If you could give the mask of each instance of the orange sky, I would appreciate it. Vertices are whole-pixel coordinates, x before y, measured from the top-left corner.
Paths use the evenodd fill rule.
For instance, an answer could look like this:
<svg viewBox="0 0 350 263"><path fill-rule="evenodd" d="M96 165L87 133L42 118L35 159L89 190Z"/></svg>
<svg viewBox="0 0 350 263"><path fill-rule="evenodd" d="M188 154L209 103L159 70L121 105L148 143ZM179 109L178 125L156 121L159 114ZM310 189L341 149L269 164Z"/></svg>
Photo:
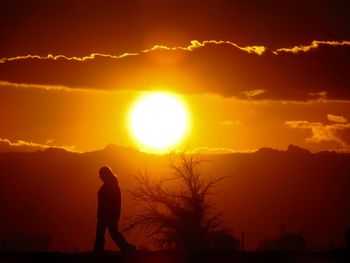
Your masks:
<svg viewBox="0 0 350 263"><path fill-rule="evenodd" d="M215 151L241 151L252 150L264 147L270 147L284 149L290 144L296 144L315 151L348 147L347 143L349 138L345 132L350 128L347 119L349 115L349 101L330 101L318 100L307 102L259 101L250 101L224 97L211 94L182 95L189 109L192 121L190 133L181 145L190 148L209 148ZM15 88L2 86L3 111L0 117L2 123L7 123L1 129L2 138L14 142L21 140L45 145L60 146L79 151L88 151L103 148L109 143L137 147L131 135L127 120L129 110L131 106L143 93L138 91L105 91L83 90L47 90L39 88ZM303 128L297 123L301 121L305 122Z"/></svg>
<svg viewBox="0 0 350 263"><path fill-rule="evenodd" d="M155 90L173 91L181 95L188 106L192 120L190 133L181 145L193 149L199 148L211 151L249 151L264 147L284 149L290 144L295 144L314 151L331 150L348 151L350 143L350 94L349 90L350 33L347 25L349 5L319 0L316 7L310 1L297 8L295 4L247 3L240 1L219 1L215 3L194 1L189 4L184 2L138 1L131 3L117 4L110 1L102 1L97 7L92 1L56 2L34 4L5 1L1 9L2 15L0 32L3 37L0 55L0 151L7 151L12 145L16 149L27 150L48 146L56 146L78 151L89 151L102 148L111 143L127 146L137 147L126 124L130 105L144 92Z"/></svg>

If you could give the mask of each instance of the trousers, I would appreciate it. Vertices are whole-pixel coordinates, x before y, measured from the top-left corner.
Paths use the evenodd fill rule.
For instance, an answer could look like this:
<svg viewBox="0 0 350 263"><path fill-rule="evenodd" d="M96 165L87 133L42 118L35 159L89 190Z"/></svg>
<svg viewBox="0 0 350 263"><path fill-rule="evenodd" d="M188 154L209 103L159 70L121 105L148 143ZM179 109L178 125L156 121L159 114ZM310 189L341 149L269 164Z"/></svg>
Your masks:
<svg viewBox="0 0 350 263"><path fill-rule="evenodd" d="M96 236L93 251L94 249L94 252L102 253L104 251L105 241L105 232L107 228L112 239L122 251L125 251L129 249L131 245L130 245L124 237L118 230L118 224L116 223L106 223L99 220L98 219L96 230Z"/></svg>

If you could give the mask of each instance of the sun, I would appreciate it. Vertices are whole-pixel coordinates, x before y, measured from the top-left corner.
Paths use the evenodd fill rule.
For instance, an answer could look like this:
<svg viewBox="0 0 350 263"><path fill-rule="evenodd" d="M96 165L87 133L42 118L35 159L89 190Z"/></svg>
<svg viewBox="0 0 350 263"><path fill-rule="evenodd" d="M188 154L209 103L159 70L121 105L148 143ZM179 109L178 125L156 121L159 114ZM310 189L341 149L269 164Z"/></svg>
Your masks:
<svg viewBox="0 0 350 263"><path fill-rule="evenodd" d="M188 112L182 101L175 94L162 92L156 92L146 95L139 100L138 100L132 108L130 116L130 125L131 131L136 140L146 149L152 151L165 151L167 150L179 142L184 136L188 128Z"/></svg>

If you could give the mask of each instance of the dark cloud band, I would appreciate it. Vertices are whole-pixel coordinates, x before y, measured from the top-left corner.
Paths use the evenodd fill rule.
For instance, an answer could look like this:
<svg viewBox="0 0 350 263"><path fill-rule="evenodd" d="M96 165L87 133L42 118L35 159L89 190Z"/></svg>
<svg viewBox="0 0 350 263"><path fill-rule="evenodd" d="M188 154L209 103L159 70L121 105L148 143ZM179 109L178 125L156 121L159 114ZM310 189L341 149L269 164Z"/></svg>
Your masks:
<svg viewBox="0 0 350 263"><path fill-rule="evenodd" d="M212 93L230 97L246 99L294 100L301 101L323 98L343 100L350 99L349 77L350 73L350 41L314 41L309 44L271 50L264 46L240 46L230 41L207 40L202 42L194 40L186 47L169 47L161 45L156 45L149 49L131 53L127 52L118 55L95 53L82 57L59 55L49 55L45 56L31 55L9 57L0 59L0 80L10 82L40 85L63 86L70 88L82 88L104 90L112 90L125 89L144 90L164 88L183 93Z"/></svg>

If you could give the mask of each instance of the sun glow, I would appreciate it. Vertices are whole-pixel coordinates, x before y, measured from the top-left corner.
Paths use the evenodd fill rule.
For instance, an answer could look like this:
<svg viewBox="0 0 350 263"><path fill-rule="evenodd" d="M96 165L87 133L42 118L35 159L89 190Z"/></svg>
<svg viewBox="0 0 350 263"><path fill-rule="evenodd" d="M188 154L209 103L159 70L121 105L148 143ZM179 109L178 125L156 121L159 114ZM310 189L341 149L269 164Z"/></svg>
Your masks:
<svg viewBox="0 0 350 263"><path fill-rule="evenodd" d="M141 98L132 108L130 116L130 126L132 134L139 143L148 150L156 152L165 151L179 142L184 136L188 128L188 114L184 105L176 95L169 93L155 92L157 93L152 93Z"/></svg>

